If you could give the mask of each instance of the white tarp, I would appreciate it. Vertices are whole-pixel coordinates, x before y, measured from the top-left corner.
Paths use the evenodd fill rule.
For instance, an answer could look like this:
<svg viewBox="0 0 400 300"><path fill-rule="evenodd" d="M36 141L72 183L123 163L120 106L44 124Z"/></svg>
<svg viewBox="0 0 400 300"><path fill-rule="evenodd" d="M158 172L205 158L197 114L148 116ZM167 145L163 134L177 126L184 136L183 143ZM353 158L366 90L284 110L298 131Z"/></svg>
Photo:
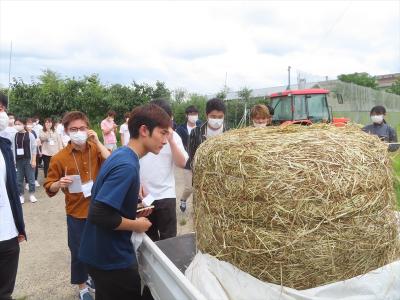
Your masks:
<svg viewBox="0 0 400 300"><path fill-rule="evenodd" d="M297 290L270 283L263 282L233 266L232 264L219 260L207 254L203 254L199 252L195 257L185 273L186 276L197 289L209 300L289 300L399 300L400 298L400 261L397 261L363 275L355 277L351 279L330 284L306 290Z"/></svg>

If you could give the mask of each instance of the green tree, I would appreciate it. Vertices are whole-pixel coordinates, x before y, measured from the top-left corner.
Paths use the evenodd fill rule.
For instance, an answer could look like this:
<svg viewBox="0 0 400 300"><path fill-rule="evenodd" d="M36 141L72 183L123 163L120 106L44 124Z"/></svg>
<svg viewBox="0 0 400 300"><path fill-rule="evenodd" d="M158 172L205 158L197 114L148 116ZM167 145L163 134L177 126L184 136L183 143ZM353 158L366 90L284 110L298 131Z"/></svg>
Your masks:
<svg viewBox="0 0 400 300"><path fill-rule="evenodd" d="M106 85L102 84L98 74L93 74L79 78L65 78L53 71L47 69L42 72L42 74L30 83L24 82L21 78L13 79L11 87L10 103L11 111L21 117L30 117L38 114L42 119L48 117L61 117L65 112L73 110L79 110L87 114L92 124L97 128L101 120L105 117L108 110L115 110L117 113L117 122L122 121L124 113L130 111L135 107L148 102L154 98L161 98L170 99L171 92L163 82L157 81L155 87L145 83L140 83L134 82L129 86L118 84Z"/></svg>
<svg viewBox="0 0 400 300"><path fill-rule="evenodd" d="M171 96L171 93L169 89L167 88L165 83L160 81L156 81L156 85L154 91L153 89L152 99L161 99L170 100Z"/></svg>
<svg viewBox="0 0 400 300"><path fill-rule="evenodd" d="M223 89L219 91L216 95L216 97L222 100L225 100L227 96L227 92L226 89Z"/></svg>
<svg viewBox="0 0 400 300"><path fill-rule="evenodd" d="M175 102L180 103L184 102L186 97L187 97L187 90L186 90L183 88L178 88L173 91L174 98L173 96L174 103Z"/></svg>
<svg viewBox="0 0 400 300"><path fill-rule="evenodd" d="M242 89L238 91L238 96L243 100L247 102L249 101L252 93L252 89L246 88L248 87L243 87Z"/></svg>
<svg viewBox="0 0 400 300"><path fill-rule="evenodd" d="M355 72L357 73L347 74L342 74L337 77L340 81L357 84L358 85L368 87L375 89L378 87L378 83L376 81L375 77L370 75L369 74L364 72L363 73L359 73Z"/></svg>
<svg viewBox="0 0 400 300"><path fill-rule="evenodd" d="M395 94L400 95L400 78L396 78L398 79L393 83L392 83L391 87L386 90L387 92Z"/></svg>

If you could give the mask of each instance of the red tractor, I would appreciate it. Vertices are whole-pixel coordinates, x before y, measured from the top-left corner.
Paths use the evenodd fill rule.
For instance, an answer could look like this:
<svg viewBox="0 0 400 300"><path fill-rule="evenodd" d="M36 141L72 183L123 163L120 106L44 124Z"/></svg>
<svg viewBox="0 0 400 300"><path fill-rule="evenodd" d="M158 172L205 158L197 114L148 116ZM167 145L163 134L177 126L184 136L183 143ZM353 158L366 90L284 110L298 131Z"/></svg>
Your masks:
<svg viewBox="0 0 400 300"><path fill-rule="evenodd" d="M343 126L350 121L348 118L333 118L331 107L328 104L327 96L330 92L329 90L317 88L312 89L294 90L288 90L281 92L272 94L268 97L271 101L270 105L274 108L274 114L272 120L273 124L295 124L310 125L314 123L332 123L336 126Z"/></svg>

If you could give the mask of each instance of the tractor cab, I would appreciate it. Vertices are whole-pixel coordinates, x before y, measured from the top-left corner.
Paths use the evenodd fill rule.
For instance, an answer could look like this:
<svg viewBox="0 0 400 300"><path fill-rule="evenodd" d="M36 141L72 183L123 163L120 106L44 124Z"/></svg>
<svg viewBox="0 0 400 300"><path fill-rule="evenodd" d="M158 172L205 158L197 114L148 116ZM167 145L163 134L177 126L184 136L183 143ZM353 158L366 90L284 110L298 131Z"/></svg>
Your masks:
<svg viewBox="0 0 400 300"><path fill-rule="evenodd" d="M270 104L274 109L274 114L272 120L273 124L277 124L288 123L308 125L315 123L333 123L333 118L332 113L328 105L327 96L330 91L325 89L306 89L302 90L288 90L270 95L271 102Z"/></svg>

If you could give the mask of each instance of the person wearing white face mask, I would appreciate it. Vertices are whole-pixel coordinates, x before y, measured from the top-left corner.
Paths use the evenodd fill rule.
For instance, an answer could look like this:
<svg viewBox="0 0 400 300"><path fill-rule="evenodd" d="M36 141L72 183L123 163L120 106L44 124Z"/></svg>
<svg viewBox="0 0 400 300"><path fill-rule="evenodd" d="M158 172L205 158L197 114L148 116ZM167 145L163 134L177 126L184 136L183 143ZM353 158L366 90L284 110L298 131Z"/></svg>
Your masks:
<svg viewBox="0 0 400 300"><path fill-rule="evenodd" d="M62 141L60 135L56 131L51 118L46 118L45 120L43 129L39 135L42 145L42 155L44 176L46 179L51 157L53 156L59 151L63 148Z"/></svg>
<svg viewBox="0 0 400 300"><path fill-rule="evenodd" d="M11 299L15 284L18 266L20 248L19 243L26 239L25 227L23 217L23 213L20 201L17 187L15 165L11 147L11 141L0 136L0 299ZM8 125L8 117L5 111L7 107L8 101L7 96L0 92L0 133L4 131Z"/></svg>
<svg viewBox="0 0 400 300"><path fill-rule="evenodd" d="M26 121L21 118L15 118L15 127L18 132L16 133L12 142L12 146L17 170L17 177L18 187L20 198L21 203L24 203L24 177L28 182L29 198L32 203L38 202L34 195L35 191L35 179L36 157L37 149L35 136L27 130Z"/></svg>
<svg viewBox="0 0 400 300"><path fill-rule="evenodd" d="M81 238L86 221L91 197L91 188L96 178L102 164L106 158L110 155L110 151L101 144L95 131L89 129L89 122L87 117L84 113L77 111L67 113L64 117L62 122L66 133L70 136L71 140L68 145L57 153L51 158L47 176L43 185L48 196L53 197L61 189L65 195L66 210L67 218L68 244L71 255L71 284L77 284L80 290L79 295L80 299L90 300L92 297L89 292L88 287L93 283L88 278L88 273L83 263L79 260L78 256Z"/></svg>
<svg viewBox="0 0 400 300"><path fill-rule="evenodd" d="M259 128L265 127L269 124L270 115L268 107L262 104L256 104L251 110L250 115L251 122L252 122L254 127Z"/></svg>
<svg viewBox="0 0 400 300"><path fill-rule="evenodd" d="M196 128L199 122L198 115L199 114L198 110L195 106L191 105L185 109L186 119L187 121L183 124L177 127L176 132L181 138L186 151L187 153L188 151L189 137L193 129ZM184 190L181 196L180 205L180 210L185 213L186 207L186 203L187 199L191 196L192 192L192 172L189 160L188 160L185 167L183 172L184 180Z"/></svg>
<svg viewBox="0 0 400 300"><path fill-rule="evenodd" d="M398 143L396 130L389 126L386 122L384 118L386 114L386 109L382 106L376 106L371 109L370 114L371 120L373 123L364 127L362 130L366 132L371 134L376 135L383 141L389 144L388 151L393 152L400 148L400 144Z"/></svg>
<svg viewBox="0 0 400 300"><path fill-rule="evenodd" d="M0 132L0 136L9 139L11 143L13 139L15 134L17 133L17 131L14 126L15 119L15 115L10 113L8 113L8 125L4 130ZM4 119L4 116L3 117Z"/></svg>
<svg viewBox="0 0 400 300"><path fill-rule="evenodd" d="M206 112L207 122L191 131L188 148L189 152L189 162L191 166L197 149L201 143L205 141L208 138L221 134L226 131L226 127L224 124L224 119L226 108L222 99L214 98L209 100L206 104Z"/></svg>
<svg viewBox="0 0 400 300"><path fill-rule="evenodd" d="M35 173L35 185L36 187L40 187L40 185L38 181L38 170L42 160L41 143L41 142L39 138L39 132L34 130L35 124L35 122L33 118L27 118L26 121L26 129L28 132L33 134L36 140L37 149L36 154L36 165L34 175ZM28 180L26 177L26 187L27 191L29 189Z"/></svg>

